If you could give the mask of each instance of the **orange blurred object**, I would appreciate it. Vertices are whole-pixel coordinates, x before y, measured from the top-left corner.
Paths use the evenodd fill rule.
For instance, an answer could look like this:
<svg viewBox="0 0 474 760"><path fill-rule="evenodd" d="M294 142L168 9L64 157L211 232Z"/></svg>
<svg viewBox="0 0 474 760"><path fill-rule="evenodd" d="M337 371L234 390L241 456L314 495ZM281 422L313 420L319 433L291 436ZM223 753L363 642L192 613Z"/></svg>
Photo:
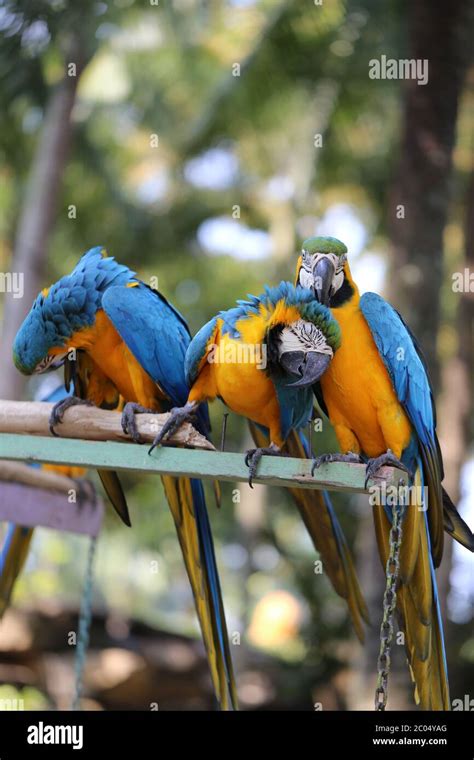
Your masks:
<svg viewBox="0 0 474 760"><path fill-rule="evenodd" d="M289 592L282 590L275 590L264 595L257 604L253 612L248 634L250 640L254 645L264 648L276 648L292 641L298 636L303 617L303 608L298 599Z"/></svg>

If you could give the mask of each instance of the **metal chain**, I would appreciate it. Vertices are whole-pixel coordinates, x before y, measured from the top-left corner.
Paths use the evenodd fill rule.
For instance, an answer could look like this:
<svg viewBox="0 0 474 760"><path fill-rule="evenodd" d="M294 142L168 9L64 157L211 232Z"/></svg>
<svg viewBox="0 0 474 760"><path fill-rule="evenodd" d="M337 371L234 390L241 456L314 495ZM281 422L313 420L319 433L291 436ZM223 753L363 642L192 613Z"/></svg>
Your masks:
<svg viewBox="0 0 474 760"><path fill-rule="evenodd" d="M75 690L71 710L80 710L80 703L82 691L83 675L90 634L90 627L92 612L93 566L97 541L97 537L93 536L90 541L87 560L87 564L81 604L78 628L78 637L76 649L75 664Z"/></svg>
<svg viewBox="0 0 474 760"><path fill-rule="evenodd" d="M383 600L383 617L380 632L380 647L377 665L378 674L375 695L375 711L384 711L386 706L388 694L388 680L391 662L391 649L394 630L393 621L396 608L398 582L400 566L400 551L402 540L402 533L403 519L405 512L405 501L401 497L396 505L395 503L392 510L392 525L389 536L389 555L386 566L386 585Z"/></svg>

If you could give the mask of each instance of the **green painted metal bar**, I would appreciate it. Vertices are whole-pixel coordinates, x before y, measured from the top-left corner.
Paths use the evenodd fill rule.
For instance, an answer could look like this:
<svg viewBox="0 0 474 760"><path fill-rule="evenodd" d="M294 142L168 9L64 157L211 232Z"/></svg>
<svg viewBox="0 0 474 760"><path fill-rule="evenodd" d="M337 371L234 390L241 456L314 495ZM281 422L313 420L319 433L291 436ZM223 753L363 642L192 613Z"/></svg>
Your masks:
<svg viewBox="0 0 474 760"><path fill-rule="evenodd" d="M150 457L148 447L129 443L89 441L74 439L8 434L0 434L0 459L47 463L129 471L147 474L164 474L234 482L248 480L248 469L245 464L243 454L170 447L156 448ZM321 466L311 477L311 461L285 457L263 457L254 482L271 486L313 488L347 492L365 492L365 465L334 463ZM386 467L380 473L380 477L368 484L385 484L397 486L406 476L401 470Z"/></svg>

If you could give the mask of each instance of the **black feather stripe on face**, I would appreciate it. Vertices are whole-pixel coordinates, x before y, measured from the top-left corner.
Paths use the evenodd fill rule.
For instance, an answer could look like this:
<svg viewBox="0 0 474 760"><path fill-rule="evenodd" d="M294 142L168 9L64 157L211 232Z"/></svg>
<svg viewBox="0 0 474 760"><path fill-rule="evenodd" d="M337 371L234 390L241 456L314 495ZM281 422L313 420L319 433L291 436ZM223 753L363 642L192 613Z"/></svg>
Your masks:
<svg viewBox="0 0 474 760"><path fill-rule="evenodd" d="M331 309L340 307L349 301L353 297L354 293L354 289L349 281L345 275L344 280L342 285L339 290L330 297L330 301L329 305Z"/></svg>
<svg viewBox="0 0 474 760"><path fill-rule="evenodd" d="M279 375L283 376L284 373L280 365L280 356L279 352L280 340L280 336L284 325L279 324L267 331L264 343L266 345L267 357L267 366L266 368L267 374L274 375Z"/></svg>

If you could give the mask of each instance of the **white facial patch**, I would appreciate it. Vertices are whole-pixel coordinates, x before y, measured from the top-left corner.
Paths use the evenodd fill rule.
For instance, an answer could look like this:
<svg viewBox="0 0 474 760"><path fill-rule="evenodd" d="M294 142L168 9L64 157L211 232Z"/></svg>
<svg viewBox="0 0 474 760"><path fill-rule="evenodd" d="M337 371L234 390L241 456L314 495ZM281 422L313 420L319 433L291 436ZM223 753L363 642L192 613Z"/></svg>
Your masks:
<svg viewBox="0 0 474 760"><path fill-rule="evenodd" d="M299 284L303 287L309 289L313 287L314 280L313 273L313 267L312 256L305 251L302 251L302 265L299 274Z"/></svg>
<svg viewBox="0 0 474 760"><path fill-rule="evenodd" d="M344 279L344 265L347 259L346 254L338 255L334 253L330 253L326 254L322 253L309 254L308 252L303 250L302 255L302 264L299 276L299 284L303 287L308 288L312 288L314 283L314 270L318 262L324 258L329 259L333 264L335 272L332 282L330 292L330 296L339 290L343 283Z"/></svg>
<svg viewBox="0 0 474 760"><path fill-rule="evenodd" d="M289 325L283 328L279 337L279 357L284 353L296 351L301 351L306 354L310 352L316 352L333 356L333 350L327 343L324 334L313 323L300 319Z"/></svg>
<svg viewBox="0 0 474 760"><path fill-rule="evenodd" d="M47 354L35 367L34 374L41 374L45 372L54 364L55 368L60 366L62 362L65 358L67 356L67 352L59 355L51 355Z"/></svg>
<svg viewBox="0 0 474 760"><path fill-rule="evenodd" d="M40 374L46 371L49 367L53 361L54 357L51 355L47 355L36 365L35 370L34 369L35 374Z"/></svg>

